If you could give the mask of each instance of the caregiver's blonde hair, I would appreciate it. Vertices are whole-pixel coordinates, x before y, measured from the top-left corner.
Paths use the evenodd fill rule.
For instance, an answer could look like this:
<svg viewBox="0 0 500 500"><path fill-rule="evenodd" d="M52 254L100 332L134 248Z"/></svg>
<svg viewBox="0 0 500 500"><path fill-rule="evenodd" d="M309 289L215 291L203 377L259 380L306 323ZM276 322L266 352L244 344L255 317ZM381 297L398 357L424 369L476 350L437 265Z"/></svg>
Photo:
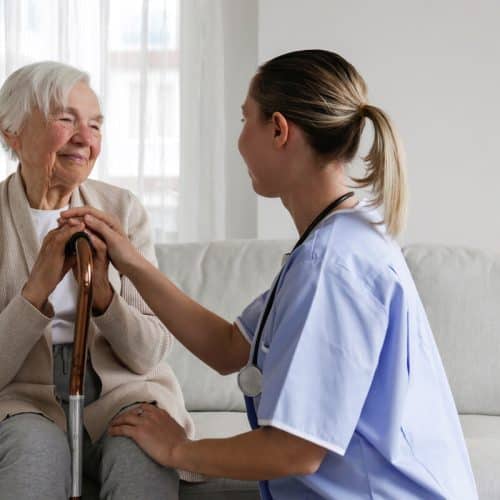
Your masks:
<svg viewBox="0 0 500 500"><path fill-rule="evenodd" d="M371 187L373 195L373 206L384 206L384 220L389 234L396 236L404 227L406 216L407 194L406 173L403 149L395 129L388 116L379 108L367 103L367 85L354 67L339 55L325 50L302 50L281 55L263 64L252 81L249 95L257 101L264 119L270 119L274 112L280 112L303 130L313 150L322 157L347 163L353 159L358 149L361 135L367 118L373 123L374 141L365 159L366 176L353 179L359 187Z"/></svg>

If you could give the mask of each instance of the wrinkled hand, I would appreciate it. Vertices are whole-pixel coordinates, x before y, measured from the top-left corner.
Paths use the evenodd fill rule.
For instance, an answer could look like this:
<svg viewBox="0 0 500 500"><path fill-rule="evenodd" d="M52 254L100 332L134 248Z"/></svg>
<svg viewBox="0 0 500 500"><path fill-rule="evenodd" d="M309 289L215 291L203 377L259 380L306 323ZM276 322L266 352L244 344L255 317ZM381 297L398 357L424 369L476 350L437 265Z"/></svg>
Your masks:
<svg viewBox="0 0 500 500"><path fill-rule="evenodd" d="M153 405L147 404L141 404L141 405L119 415L112 422L107 432L112 436L125 436L132 439L152 458L158 463L164 466L175 467L175 451L177 447L188 441L185 431L167 412Z"/></svg>
<svg viewBox="0 0 500 500"><path fill-rule="evenodd" d="M94 315L98 315L104 313L107 309L112 301L114 292L108 278L109 260L106 243L88 228L85 231L88 235L94 248L93 265L93 309Z"/></svg>
<svg viewBox="0 0 500 500"><path fill-rule="evenodd" d="M85 227L84 231L89 237L94 250L93 255L93 273L92 282L93 304L93 311L94 315L99 315L104 313L110 305L114 293L108 277L109 261L106 243L93 232L84 225L82 218L61 218L58 220L60 227L67 226L73 227L79 224Z"/></svg>
<svg viewBox="0 0 500 500"><path fill-rule="evenodd" d="M82 219L85 225L93 234L98 236L105 242L107 249L107 253L113 264L121 274L126 274L126 265L141 257L139 253L129 240L122 227L119 221L115 216L108 214L89 206L85 206L71 209L61 213L62 220L75 219Z"/></svg>
<svg viewBox="0 0 500 500"><path fill-rule="evenodd" d="M66 226L55 229L49 232L43 240L40 251L22 292L23 296L36 307L41 311L49 296L66 274L75 264L75 257L66 257L65 250L66 244L73 234L83 230L84 225L80 223L72 226Z"/></svg>

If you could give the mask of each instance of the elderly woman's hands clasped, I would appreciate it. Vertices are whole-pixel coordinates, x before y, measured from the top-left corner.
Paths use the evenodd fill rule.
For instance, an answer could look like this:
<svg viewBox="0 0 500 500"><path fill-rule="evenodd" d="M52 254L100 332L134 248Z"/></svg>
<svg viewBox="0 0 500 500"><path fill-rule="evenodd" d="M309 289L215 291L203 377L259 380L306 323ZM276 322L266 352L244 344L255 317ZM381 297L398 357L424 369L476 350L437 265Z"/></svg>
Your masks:
<svg viewBox="0 0 500 500"><path fill-rule="evenodd" d="M91 207L79 207L62 212L59 221L59 228L50 231L45 238L31 273L23 289L22 295L36 307L42 310L50 295L69 270L75 267L76 262L75 258L66 256L65 247L71 236L80 231L84 231L88 234L94 249L93 270L93 306L95 314L103 313L108 307L113 297L113 290L108 279L108 269L110 256L117 270L122 272L125 264L131 261L138 252L129 241L118 221L112 216Z"/></svg>
<svg viewBox="0 0 500 500"><path fill-rule="evenodd" d="M104 248L111 261L121 274L126 274L126 267L137 260L141 255L129 240L117 218L92 207L86 206L69 209L61 213L60 223L73 227L77 224L83 223L85 227L85 231L89 236L95 248Z"/></svg>
<svg viewBox="0 0 500 500"><path fill-rule="evenodd" d="M73 234L83 230L83 223L77 225L60 227L49 232L43 240L39 254L28 279L23 289L22 294L27 300L40 310L42 310L50 295L69 270L75 265L75 258L66 256L65 251L66 244Z"/></svg>
<svg viewBox="0 0 500 500"><path fill-rule="evenodd" d="M109 260L107 247L104 241L93 233L86 225L81 217L70 218L61 216L58 220L60 228L68 227L69 228L80 227L89 237L94 248L93 261L93 310L94 314L101 314L106 311L113 297L113 290L109 282L108 275Z"/></svg>
<svg viewBox="0 0 500 500"><path fill-rule="evenodd" d="M85 231L89 236L95 251L93 262L93 301L94 313L99 314L105 311L111 302L113 295L113 291L108 279L108 268L109 262L106 244L99 238L87 230L83 221L74 219L69 222L60 224L59 228L50 231L43 240L39 254L28 279L23 289L22 295L37 308L42 310L50 295L69 270L77 264L74 256L67 256L65 252L66 244L73 235L80 231Z"/></svg>

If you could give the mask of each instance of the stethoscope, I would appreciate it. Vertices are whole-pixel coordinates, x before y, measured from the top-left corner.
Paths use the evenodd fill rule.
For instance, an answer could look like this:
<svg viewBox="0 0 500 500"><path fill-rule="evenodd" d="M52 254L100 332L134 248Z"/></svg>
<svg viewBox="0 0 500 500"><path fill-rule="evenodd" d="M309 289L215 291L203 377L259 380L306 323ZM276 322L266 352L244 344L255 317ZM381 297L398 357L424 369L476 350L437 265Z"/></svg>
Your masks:
<svg viewBox="0 0 500 500"><path fill-rule="evenodd" d="M265 309L260 321L255 341L253 345L250 359L246 366L241 369L238 374L238 385L243 394L248 397L256 397L260 395L262 391L262 371L257 365L258 352L263 331L275 298L280 276L285 266L283 266L275 280L267 301ZM290 253L285 256L289 256L303 243L312 231L326 216L342 203L355 194L351 191L338 198L327 206L313 221L308 227L297 242Z"/></svg>

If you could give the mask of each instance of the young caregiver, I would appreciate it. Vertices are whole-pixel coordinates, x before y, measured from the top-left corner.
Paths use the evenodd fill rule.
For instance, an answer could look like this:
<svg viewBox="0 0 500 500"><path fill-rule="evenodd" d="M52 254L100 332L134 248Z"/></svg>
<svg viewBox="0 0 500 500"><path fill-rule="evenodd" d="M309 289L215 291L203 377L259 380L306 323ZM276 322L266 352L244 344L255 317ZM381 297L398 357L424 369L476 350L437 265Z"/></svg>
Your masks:
<svg viewBox="0 0 500 500"><path fill-rule="evenodd" d="M243 108L243 129L238 143L256 194L280 198L292 217L300 237L269 290L253 301L232 324L192 301L133 248L114 217L85 206L64 212L61 222L72 224L83 218L91 237L105 240L112 263L131 280L158 317L185 346L207 364L222 374L238 372L252 430L227 439L188 440L182 428L163 410L144 404L118 417L111 423L110 434L130 437L160 464L215 476L260 480L261 497L282 500L331 499L477 499L473 474L454 402L426 315L401 250L393 239L403 227L406 202L405 169L397 134L385 112L367 102L365 83L354 67L337 54L317 49L288 53L263 64L253 78ZM355 157L366 120L372 122L374 139L366 159L366 176L356 180L359 186L373 190L369 201L359 201L348 188L347 165Z"/></svg>

